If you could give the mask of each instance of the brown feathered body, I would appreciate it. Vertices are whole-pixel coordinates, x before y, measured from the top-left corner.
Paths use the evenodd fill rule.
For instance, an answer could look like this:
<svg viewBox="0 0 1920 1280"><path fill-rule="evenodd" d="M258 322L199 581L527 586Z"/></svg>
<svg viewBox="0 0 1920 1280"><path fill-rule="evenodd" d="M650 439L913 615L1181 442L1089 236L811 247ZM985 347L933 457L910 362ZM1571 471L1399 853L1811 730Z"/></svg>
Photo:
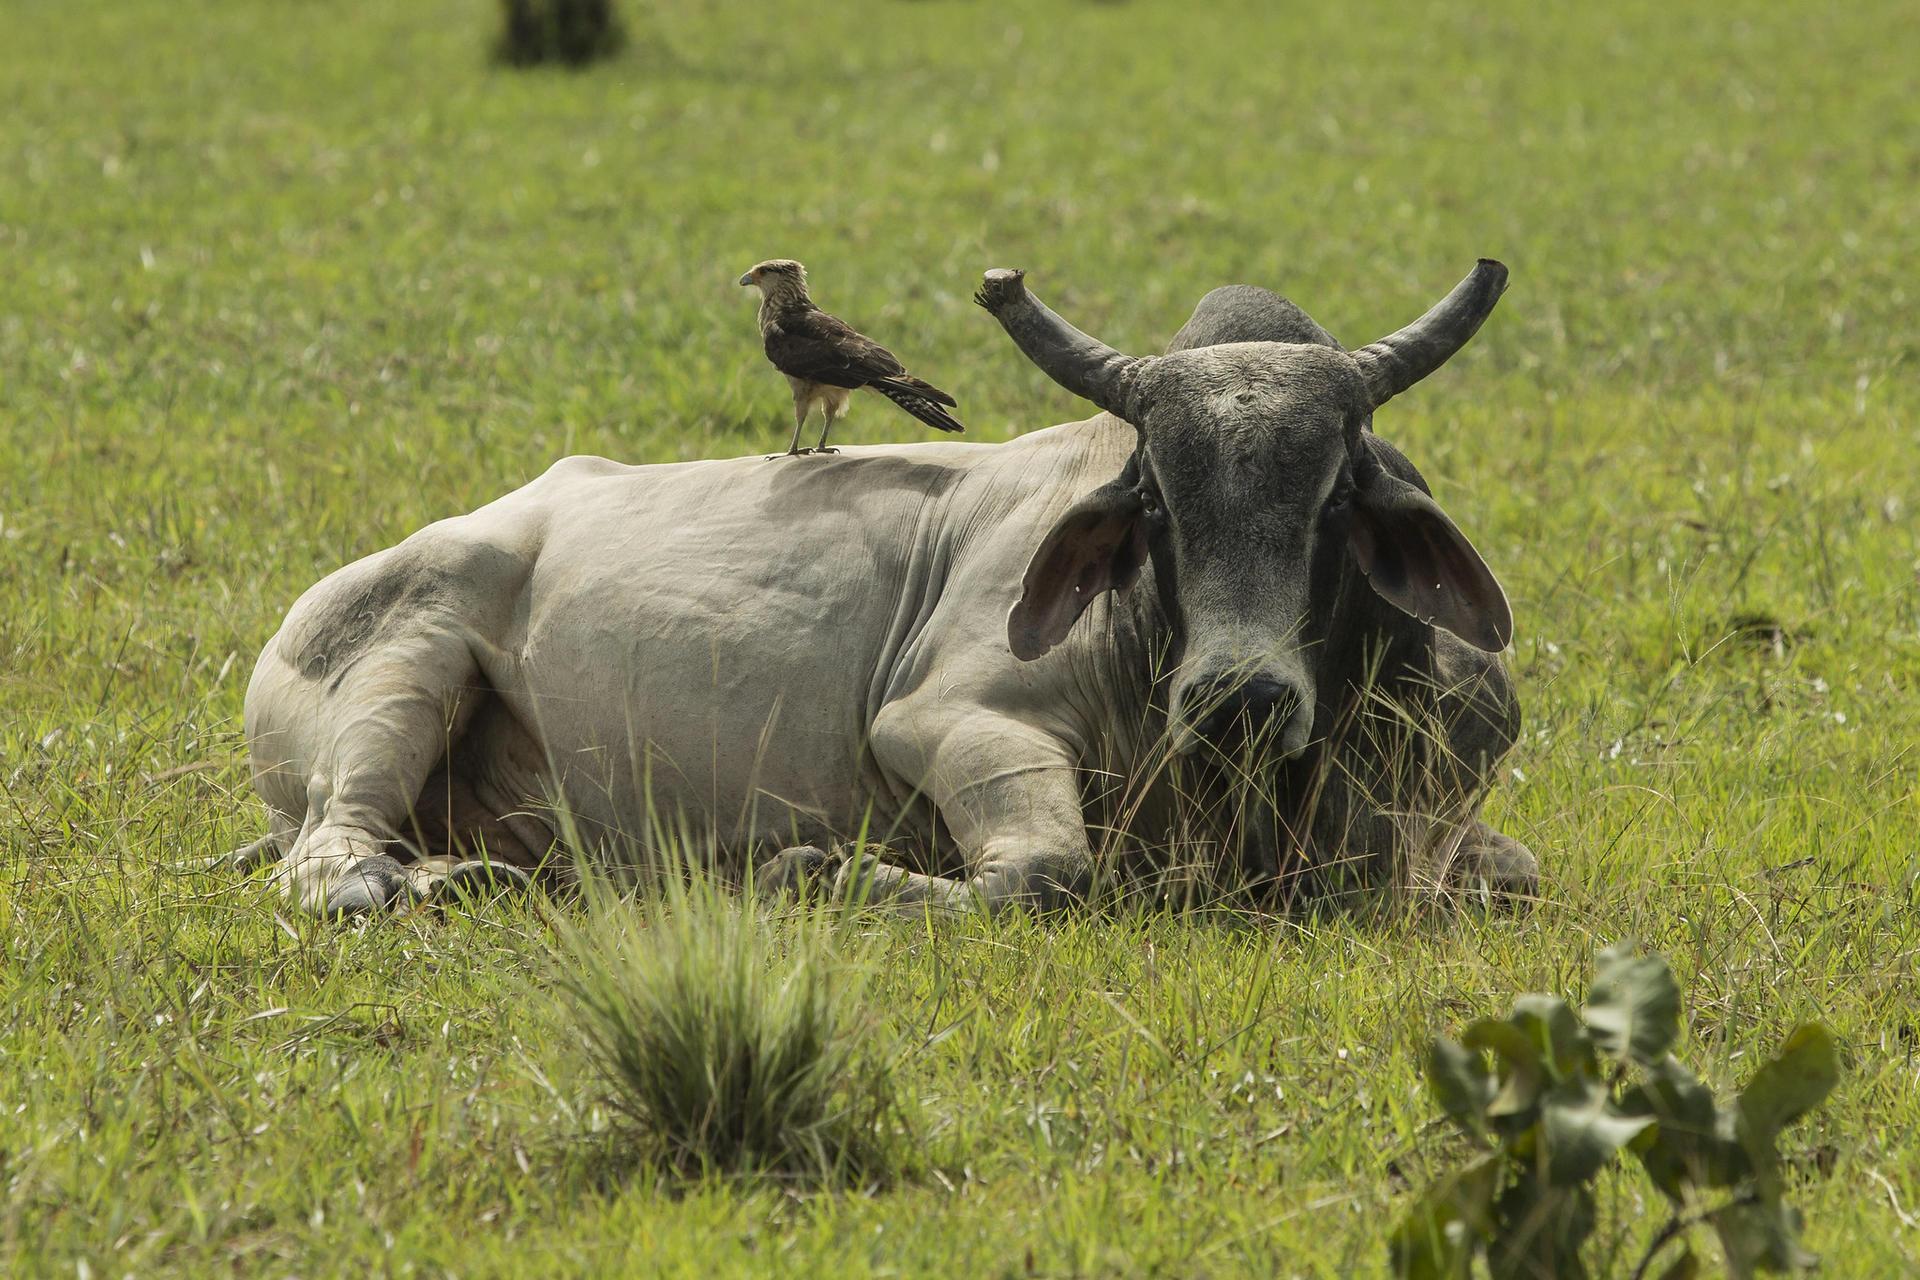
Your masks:
<svg viewBox="0 0 1920 1280"><path fill-rule="evenodd" d="M795 452L799 427L817 407L829 428L846 411L853 392L865 388L880 394L923 423L945 432L961 432L965 427L947 410L957 406L953 396L908 372L896 355L813 303L806 289L804 268L790 260L775 260L755 266L740 282L758 286L763 294L758 316L766 355L775 368L786 376L793 391L796 420Z"/></svg>

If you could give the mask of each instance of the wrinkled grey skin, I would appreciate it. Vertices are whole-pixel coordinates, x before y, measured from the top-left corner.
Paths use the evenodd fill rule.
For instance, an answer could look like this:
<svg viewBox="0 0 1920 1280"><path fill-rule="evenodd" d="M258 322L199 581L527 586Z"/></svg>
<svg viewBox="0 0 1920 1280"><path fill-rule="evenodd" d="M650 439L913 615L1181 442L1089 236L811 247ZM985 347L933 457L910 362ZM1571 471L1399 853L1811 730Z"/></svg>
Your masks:
<svg viewBox="0 0 1920 1280"><path fill-rule="evenodd" d="M744 459L644 467L570 458L521 490L338 571L304 594L260 659L246 701L246 729L271 830L235 861L277 864L276 881L307 910L353 914L446 891L509 888L549 852L560 804L586 853L645 855L665 814L733 860L872 834L912 865L840 866L838 888L867 876L883 898L949 907L1053 904L1085 892L1096 876L1096 829L1121 821L1148 847L1192 816L1191 795L1250 879L1289 886L1301 879L1372 882L1397 861L1436 858L1504 893L1533 891L1532 855L1475 819L1480 793L1518 725L1511 687L1496 657L1512 626L1503 595L1404 459L1367 429L1373 408L1444 360L1490 311L1505 272L1488 264L1408 330L1349 354L1284 299L1244 287L1209 294L1166 356L1134 361L1085 338L1033 301L1015 273L991 273L981 299L1042 369L1112 411L996 446L945 442L862 448L788 467ZM798 848L765 870L779 884L821 872L820 848ZM1254 761L1260 786L1235 785L1222 760ZM1386 696L1397 713L1355 715Z"/></svg>

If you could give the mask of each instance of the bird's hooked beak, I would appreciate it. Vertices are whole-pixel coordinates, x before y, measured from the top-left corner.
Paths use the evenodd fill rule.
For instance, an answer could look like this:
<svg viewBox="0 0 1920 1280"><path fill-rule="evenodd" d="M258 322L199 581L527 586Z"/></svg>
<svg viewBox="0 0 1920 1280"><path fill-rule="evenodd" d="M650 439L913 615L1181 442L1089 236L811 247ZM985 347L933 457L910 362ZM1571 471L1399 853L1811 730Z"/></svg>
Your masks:
<svg viewBox="0 0 1920 1280"><path fill-rule="evenodd" d="M737 284L742 287L749 286L755 283L751 272L741 274Z"/></svg>

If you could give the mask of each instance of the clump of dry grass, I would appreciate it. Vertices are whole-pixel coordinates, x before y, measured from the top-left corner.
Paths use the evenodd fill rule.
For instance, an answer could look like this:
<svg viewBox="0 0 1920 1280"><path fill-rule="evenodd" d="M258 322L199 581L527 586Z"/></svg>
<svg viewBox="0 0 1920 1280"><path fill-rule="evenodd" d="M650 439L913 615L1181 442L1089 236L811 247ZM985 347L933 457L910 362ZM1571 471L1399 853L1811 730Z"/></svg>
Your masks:
<svg viewBox="0 0 1920 1280"><path fill-rule="evenodd" d="M673 877L643 900L622 899L603 889L590 890L584 922L562 925L561 988L613 1107L629 1118L667 1164L684 1174L767 1173L838 1184L885 1182L897 1171L894 1138L902 1116L890 1058L865 995L872 963L840 941L831 916L818 910L774 912L695 877Z"/></svg>

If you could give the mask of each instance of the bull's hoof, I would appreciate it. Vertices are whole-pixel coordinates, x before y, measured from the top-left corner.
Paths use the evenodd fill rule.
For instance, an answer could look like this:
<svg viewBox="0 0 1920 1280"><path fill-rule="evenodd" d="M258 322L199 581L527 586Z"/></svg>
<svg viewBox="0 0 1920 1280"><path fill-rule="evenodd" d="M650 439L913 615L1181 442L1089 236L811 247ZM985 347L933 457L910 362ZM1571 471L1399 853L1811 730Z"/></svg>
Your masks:
<svg viewBox="0 0 1920 1280"><path fill-rule="evenodd" d="M319 905L319 913L334 918L355 917L411 903L416 896L401 865L392 857L382 854L364 858L352 864L325 887Z"/></svg>
<svg viewBox="0 0 1920 1280"><path fill-rule="evenodd" d="M1539 864L1534 854L1521 842L1482 824L1475 837L1463 845L1453 866L1452 880L1456 888L1471 897L1479 897L1493 905L1521 911L1528 910L1539 895Z"/></svg>
<svg viewBox="0 0 1920 1280"><path fill-rule="evenodd" d="M435 896L437 901L456 899L480 903L513 893L525 893L533 887L532 877L522 869L500 862L475 859L461 862L448 871Z"/></svg>
<svg viewBox="0 0 1920 1280"><path fill-rule="evenodd" d="M783 849L754 870L754 891L760 899L770 903L791 897L806 900L814 896L832 863L831 856L816 846L808 845Z"/></svg>

